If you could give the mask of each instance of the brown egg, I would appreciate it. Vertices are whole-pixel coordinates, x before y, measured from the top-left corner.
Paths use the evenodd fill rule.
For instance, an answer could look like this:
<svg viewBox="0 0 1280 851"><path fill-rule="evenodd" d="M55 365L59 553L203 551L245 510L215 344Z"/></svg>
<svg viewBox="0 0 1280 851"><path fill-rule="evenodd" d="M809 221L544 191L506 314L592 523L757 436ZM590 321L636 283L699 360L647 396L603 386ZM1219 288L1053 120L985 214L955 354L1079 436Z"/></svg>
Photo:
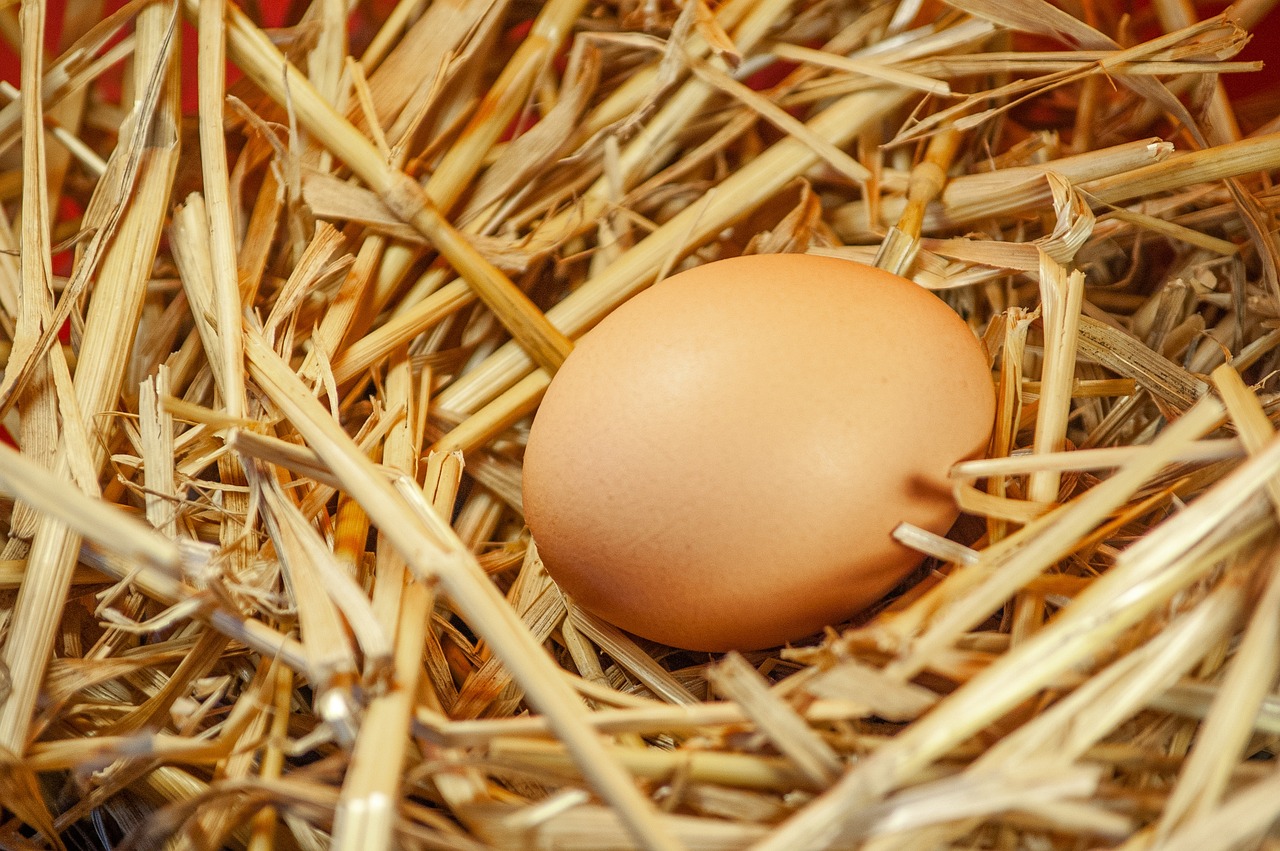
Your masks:
<svg viewBox="0 0 1280 851"><path fill-rule="evenodd" d="M896 543L890 534L902 520L944 534L959 515L946 480L950 465L983 452L994 420L994 392L985 356L969 327L936 296L903 278L854 262L806 255L763 255L718 261L676 274L619 307L582 338L549 387L531 428L524 464L524 504L527 521L550 575L578 605L631 632L672 646L713 651L762 648L801 638L847 618L881 598L922 560L918 554Z"/></svg>

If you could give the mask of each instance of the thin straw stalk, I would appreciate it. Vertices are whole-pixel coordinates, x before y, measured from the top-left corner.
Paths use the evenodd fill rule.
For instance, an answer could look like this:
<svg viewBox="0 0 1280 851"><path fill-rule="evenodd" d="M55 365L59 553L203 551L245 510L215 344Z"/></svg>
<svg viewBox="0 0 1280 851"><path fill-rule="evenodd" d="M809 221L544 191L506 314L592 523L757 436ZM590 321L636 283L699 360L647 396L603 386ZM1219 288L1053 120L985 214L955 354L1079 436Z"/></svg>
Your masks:
<svg viewBox="0 0 1280 851"><path fill-rule="evenodd" d="M369 43L360 59L361 66L365 74L371 74L385 57L410 20L426 6L426 0L400 0L383 22L375 36Z"/></svg>
<svg viewBox="0 0 1280 851"><path fill-rule="evenodd" d="M783 43L770 45L769 50L780 58L809 63L848 72L855 75L865 75L891 84L912 88L941 97L950 97L951 87L945 82L876 62L856 59L819 50Z"/></svg>
<svg viewBox="0 0 1280 851"><path fill-rule="evenodd" d="M756 725L795 766L814 788L824 788L841 775L843 766L837 754L812 730L798 713L770 691L762 677L740 654L730 653L718 664L709 670L711 684L721 693L735 701Z"/></svg>
<svg viewBox="0 0 1280 851"><path fill-rule="evenodd" d="M1222 180L1254 172L1265 172L1280 168L1280 134L1268 134L1175 155L1162 162L1087 183L1081 186L1082 191L1101 202L1113 204L1139 197L1180 189L1200 183Z"/></svg>
<svg viewBox="0 0 1280 851"><path fill-rule="evenodd" d="M353 594L358 600L360 590L336 564L332 554L286 494L272 473L264 469L248 469L250 483L259 497L270 538L283 567L286 584L297 607L297 619L301 638L310 658L310 667L321 675L321 679L314 684L318 692L317 703L334 707L335 701L327 700L324 693L333 688L346 688L359 677L355 650L348 641L344 621L339 611L337 599L354 605ZM336 725L350 724L350 719L335 718L327 719ZM378 630L378 649L383 651L384 638ZM338 575L348 580L339 585L335 580ZM352 626L359 622L356 617L351 617Z"/></svg>
<svg viewBox="0 0 1280 851"><path fill-rule="evenodd" d="M212 368L215 382L228 414L235 419L246 415L247 402L243 382L242 312L226 146L222 117L225 97L225 37L221 15L223 0L202 6L198 40L198 57L202 83L199 94L201 162L205 196L193 193L175 215L170 234L184 289L194 306L195 322ZM248 533L244 523L234 521L248 511L247 497L231 491L225 498L229 521L219 531L232 571L241 572L249 561ZM218 461L220 479L229 484L244 484L244 471L232 455L222 455Z"/></svg>
<svg viewBox="0 0 1280 851"><path fill-rule="evenodd" d="M535 547L528 547L526 551L525 559L508 595L512 607L525 623L536 640L543 645L565 617L566 608L563 596L543 568ZM516 704L519 692L510 695L513 677L510 672L498 658L490 657L461 684L457 700L451 708L451 716L459 718L479 717L487 711L495 709L495 704Z"/></svg>
<svg viewBox="0 0 1280 851"><path fill-rule="evenodd" d="M1231 800L1216 807L1208 814L1189 823L1170 836L1162 845L1163 851L1194 851L1221 843L1235 845L1255 840L1268 830L1277 817L1276 794L1280 787L1280 775L1273 774L1238 793Z"/></svg>
<svg viewBox="0 0 1280 851"><path fill-rule="evenodd" d="M690 781L716 783L740 788L788 790L805 787L808 781L788 759L711 751L663 751L651 748L610 746L607 753L635 776L662 780L681 770ZM489 753L493 759L539 770L578 773L582 771L561 742L496 738L489 742Z"/></svg>
<svg viewBox="0 0 1280 851"><path fill-rule="evenodd" d="M395 635L394 677L388 691L370 703L352 754L352 766L343 785L335 815L334 848L391 849L404 765L408 752L408 730L423 668L423 653L435 595L422 583L411 581L405 563L391 547L379 548L374 608L392 608L382 600L389 598L395 605L389 626ZM461 478L461 460L452 455L446 458L434 457L428 461L426 488L435 494L442 509L451 509ZM387 437L383 463L409 474L416 472L415 417L408 417ZM408 358L403 352L393 365L387 381L388 402L414 405Z"/></svg>
<svg viewBox="0 0 1280 851"><path fill-rule="evenodd" d="M747 724L751 719L740 705L728 701L719 701L712 703L645 706L620 709L599 709L589 714L588 721L593 727L606 734L639 733L644 735L693 733L700 729ZM454 720L420 708L414 721L424 736L451 747L483 746L493 739L502 737L527 738L553 735L546 719L540 716L524 716L471 720ZM867 708L856 701L819 698L806 703L801 713L804 719L813 724L849 720L862 716ZM873 737L865 737L859 741L869 749L883 742Z"/></svg>
<svg viewBox="0 0 1280 851"><path fill-rule="evenodd" d="M980 478L996 475L1015 475L1050 469L1060 472L1099 470L1119 467L1146 450L1141 446L1116 446L1046 453L1021 452L1012 456L960 462L952 467L951 475L956 478ZM1197 441L1182 451L1170 456L1170 462L1199 464L1243 458L1246 450L1238 440L1223 438Z"/></svg>
<svg viewBox="0 0 1280 851"><path fill-rule="evenodd" d="M24 576L0 660L8 675L6 703L0 708L0 753L19 755L26 749L29 715L35 706L38 687L52 644L54 629L74 569L67 559L57 563L52 577ZM38 330L38 306L46 302L48 281L51 277L48 237L50 229L44 178L43 113L39 77L45 22L44 3L24 2L21 9L22 31L22 84L32 95L22 107L24 168L23 173L23 211L26 224L22 232L21 281L24 323L34 331ZM7 798L12 796L52 842L57 843L56 833L45 826L52 820L39 794L32 795L35 780L15 771L5 782ZM28 423L38 418L57 439L56 398L45 392L42 399L34 399ZM27 476L47 477L49 472L22 458L17 452L4 452L28 467ZM56 602L51 620L44 606L30 602L33 592Z"/></svg>
<svg viewBox="0 0 1280 851"><path fill-rule="evenodd" d="M1042 254L1040 276L1045 347L1040 396L1034 441L1035 453L1061 451L1064 442L1071 401L1072 382L1075 376L1077 330L1085 288L1084 275L1078 271L1070 273L1046 254ZM1054 502L1058 499L1059 477L1056 471L1042 470L1031 475L1027 496L1031 501Z"/></svg>
<svg viewBox="0 0 1280 851"><path fill-rule="evenodd" d="M1172 143L1152 138L1060 158L1042 165L1019 166L958 176L950 180L937 202L927 207L922 225L929 232L1043 205L1051 198L1051 190L1043 179L1046 171L1052 171L1075 186L1117 175L1126 176L1141 166L1158 163L1174 152ZM833 224L839 232L850 237L863 232L868 222L867 202L855 201L834 212ZM880 220L887 225L902 216L908 203L905 197L894 196L879 200Z"/></svg>
<svg viewBox="0 0 1280 851"><path fill-rule="evenodd" d="M225 0L203 0L199 9L198 29L199 55L199 132L205 204L208 216L208 241L215 310L220 348L218 383L228 415L235 417L244 416L246 402L244 394L240 290L237 274L237 259L231 215L230 182L223 122L226 63Z"/></svg>
<svg viewBox="0 0 1280 851"><path fill-rule="evenodd" d="M449 211L479 170L485 157L512 120L524 106L537 78L541 74L564 39L567 32L586 6L586 0L550 0L542 5L526 36L478 106L472 119L451 148L440 161L425 186L426 194L440 210Z"/></svg>
<svg viewBox="0 0 1280 851"><path fill-rule="evenodd" d="M960 145L962 134L954 127L934 135L929 141L923 160L912 168L907 188L907 204L897 225L887 234L878 251L875 265L895 274L906 275L915 259L920 246L920 235L925 209L943 190L947 182L947 173Z"/></svg>
<svg viewBox="0 0 1280 851"><path fill-rule="evenodd" d="M293 672L285 666L278 666L275 671L271 724L268 733L268 744L264 750L259 769L259 776L268 781L280 779L284 765L284 741L287 737L294 681ZM275 833L279 819L279 811L273 807L265 807L254 816L251 828L252 834L247 851L274 851Z"/></svg>

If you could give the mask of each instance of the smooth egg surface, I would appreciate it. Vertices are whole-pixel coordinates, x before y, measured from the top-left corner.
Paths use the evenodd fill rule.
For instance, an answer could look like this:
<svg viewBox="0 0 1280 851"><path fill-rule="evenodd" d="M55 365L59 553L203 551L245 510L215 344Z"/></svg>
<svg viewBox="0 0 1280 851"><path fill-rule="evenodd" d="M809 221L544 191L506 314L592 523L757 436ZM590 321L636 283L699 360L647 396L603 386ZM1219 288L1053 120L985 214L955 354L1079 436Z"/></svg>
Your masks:
<svg viewBox="0 0 1280 851"><path fill-rule="evenodd" d="M921 562L921 556L892 540L893 528L904 520L942 535L959 516L946 477L952 463L982 454L990 437L995 401L988 360L973 332L942 300L910 281L852 261L808 255L754 255L708 263L679 273L630 299L583 336L552 381L531 426L524 462L523 502L527 521L548 571L575 604L630 632L673 646L697 650L758 649L800 639L875 603Z"/></svg>

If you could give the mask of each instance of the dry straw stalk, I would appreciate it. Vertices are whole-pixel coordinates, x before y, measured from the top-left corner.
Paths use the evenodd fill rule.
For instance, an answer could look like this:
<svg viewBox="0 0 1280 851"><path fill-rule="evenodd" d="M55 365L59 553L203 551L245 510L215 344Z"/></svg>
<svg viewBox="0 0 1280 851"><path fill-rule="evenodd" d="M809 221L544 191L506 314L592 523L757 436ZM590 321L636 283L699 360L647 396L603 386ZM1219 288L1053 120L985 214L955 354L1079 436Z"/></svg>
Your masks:
<svg viewBox="0 0 1280 851"><path fill-rule="evenodd" d="M1243 0L1215 18L1180 0L1128 8L1031 0L906 0L876 5L786 0L551 2L325 0L271 5L205 0L68 3L65 16L29 0L0 9L0 47L21 63L0 91L0 515L0 847L599 849L1272 848L1277 842L1279 456L1278 91L1259 61L1276 0ZM954 465L954 498L969 516L945 536L904 523L894 537L929 560L882 604L791 646L711 657L642 641L577 606L552 581L524 524L520 468L531 416L575 341L625 300L681 268L751 251L809 252L875 263L937 291L986 346L998 402L989 456ZM911 316L883 319L913 334Z"/></svg>

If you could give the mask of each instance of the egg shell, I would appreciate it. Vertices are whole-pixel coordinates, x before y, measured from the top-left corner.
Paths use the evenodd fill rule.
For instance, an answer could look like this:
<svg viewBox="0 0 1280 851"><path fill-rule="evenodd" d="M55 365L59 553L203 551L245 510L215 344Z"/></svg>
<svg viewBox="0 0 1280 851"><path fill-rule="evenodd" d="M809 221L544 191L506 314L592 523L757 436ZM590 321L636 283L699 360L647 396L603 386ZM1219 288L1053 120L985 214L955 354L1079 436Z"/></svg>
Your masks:
<svg viewBox="0 0 1280 851"><path fill-rule="evenodd" d="M921 561L920 555L894 542L890 533L902 521L944 534L959 515L946 478L952 463L982 454L989 437L996 403L987 358L970 328L938 297L904 278L851 261L810 255L755 255L713 262L676 274L625 302L582 338L551 382L532 425L524 460L523 509L548 572L576 604L639 636L694 650L757 649L792 641L847 618L881 598Z"/></svg>

